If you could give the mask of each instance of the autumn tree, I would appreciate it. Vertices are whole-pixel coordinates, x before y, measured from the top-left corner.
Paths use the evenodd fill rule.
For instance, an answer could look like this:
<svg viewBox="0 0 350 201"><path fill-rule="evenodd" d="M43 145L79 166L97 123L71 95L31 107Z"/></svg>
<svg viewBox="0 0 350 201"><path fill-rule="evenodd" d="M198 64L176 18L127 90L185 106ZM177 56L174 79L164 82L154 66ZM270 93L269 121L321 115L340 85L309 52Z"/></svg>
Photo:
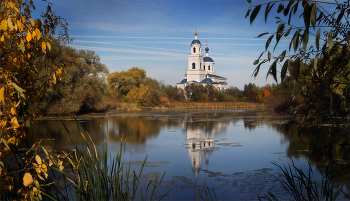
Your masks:
<svg viewBox="0 0 350 201"><path fill-rule="evenodd" d="M35 113L28 114L22 113L20 117L19 114L24 105L30 105L36 102L41 93L49 88L61 74L60 66L51 66L41 65L39 61L51 49L54 32L59 30L58 35L59 39L68 39L67 28L67 24L64 19L54 13L51 8L51 4L49 2L45 12L43 12L40 19L32 19L31 12L35 7L33 1L29 0L19 0L15 1L7 0L2 0L0 3L0 140L0 175L2 187L1 199L36 199L41 199L42 190L40 189L41 177L44 181L48 176L48 161L50 161L59 167L60 160L49 158L44 163L40 156L35 154L27 155L28 159L23 161L23 166L20 165L18 161L14 164L9 163L8 157L11 157L11 150L15 149L21 138L25 135L25 131L24 127L29 124ZM10 171L15 167L25 167L27 168L17 170L17 175ZM6 197L10 191L14 192L19 196L13 197ZM39 143L36 143L30 151L37 150ZM48 71L47 76L38 76L43 71ZM35 82L40 82L40 85L34 85ZM20 185L13 185L16 183Z"/></svg>
<svg viewBox="0 0 350 201"><path fill-rule="evenodd" d="M142 69L136 68L138 67L134 67L126 71L114 72L109 74L107 79L108 81L108 90L111 97L115 98L120 99L124 96L126 96L131 89L135 86L138 87L146 78L146 71Z"/></svg>
<svg viewBox="0 0 350 201"><path fill-rule="evenodd" d="M46 54L45 58L41 63L42 65L51 66L62 66L62 72L60 80L54 85L44 92L34 104L26 108L26 113L36 112L48 115L55 115L72 114L80 112L86 112L99 111L104 109L104 96L107 95L107 87L105 82L108 72L106 65L100 63L100 58L94 51L86 50L77 50L62 43L58 40L53 40L52 50ZM40 73L43 76L47 75L47 70ZM41 83L34 82L36 85L40 85Z"/></svg>

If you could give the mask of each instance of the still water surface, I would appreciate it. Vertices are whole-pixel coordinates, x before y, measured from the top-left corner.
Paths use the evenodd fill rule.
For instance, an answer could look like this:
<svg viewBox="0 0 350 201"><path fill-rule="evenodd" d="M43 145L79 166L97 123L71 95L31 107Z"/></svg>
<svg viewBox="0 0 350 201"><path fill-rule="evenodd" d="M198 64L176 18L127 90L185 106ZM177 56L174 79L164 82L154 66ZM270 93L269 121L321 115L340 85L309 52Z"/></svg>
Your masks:
<svg viewBox="0 0 350 201"><path fill-rule="evenodd" d="M91 136L100 149L105 140L108 145L108 151L113 156L116 152L120 143L121 139L126 140L126 147L125 164L131 164L132 169L139 170L141 162L148 155L146 166L144 170L144 178L155 172L162 173L166 172L163 185L159 193L165 192L171 188L170 195L165 200L193 200L194 192L202 187L205 181L209 188L213 187L218 198L226 200L257 200L257 194L262 195L269 191L275 193L279 198L286 199L291 198L282 189L278 178L283 178L278 168L270 162L276 162L281 165L291 163L289 157L290 155L298 167L308 167L308 155L301 142L297 144L294 138L291 144L292 139L281 128L287 117L259 111L227 110L218 111L146 111L131 113L112 113L100 115L82 116L79 121L82 126ZM31 128L29 136L37 136L28 140L29 145L41 139L54 139L43 142L55 149L70 149L72 144L68 140L67 133L63 127L61 121L45 120L36 122ZM64 120L63 122L79 142L83 143L74 120ZM315 169L316 175L320 174Z"/></svg>

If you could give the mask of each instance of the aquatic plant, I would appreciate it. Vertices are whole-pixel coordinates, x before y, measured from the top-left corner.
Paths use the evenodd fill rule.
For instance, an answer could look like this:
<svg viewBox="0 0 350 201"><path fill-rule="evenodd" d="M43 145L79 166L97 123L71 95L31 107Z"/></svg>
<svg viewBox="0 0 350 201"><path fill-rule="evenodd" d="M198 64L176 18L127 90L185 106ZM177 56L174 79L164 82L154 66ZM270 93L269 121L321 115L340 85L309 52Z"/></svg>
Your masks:
<svg viewBox="0 0 350 201"><path fill-rule="evenodd" d="M77 125L85 142L84 146L77 145L72 137L71 138L75 144L73 161L73 166L71 174L63 173L66 175L66 179L69 180L74 187L71 191L70 194L71 199L76 200L135 200L160 200L167 196L169 191L163 195L157 196L157 192L165 173L161 177L158 173L154 178L149 178L144 181L140 178L147 159L147 156L145 159L138 174L133 169L132 171L130 165L125 167L123 164L123 155L125 151L125 145L122 141L121 143L115 157L109 156L108 158L107 148L107 144L103 142L102 153L98 153L96 146L87 132L85 132L77 121ZM70 136L72 136L67 128L65 127Z"/></svg>
<svg viewBox="0 0 350 201"><path fill-rule="evenodd" d="M342 189L335 189L334 177L329 170L331 168L330 165L324 166L325 170L325 174L321 172L322 176L321 182L317 182L310 164L309 162L309 169L305 172L300 168L296 167L294 162L291 158L292 164L288 164L288 167L283 164L283 167L277 164L276 162L271 162L276 166L283 172L284 179L280 181L285 191L287 191L296 201L317 200L336 200L336 199L341 191L342 193ZM270 200L268 201L279 200L273 193L269 192L263 196L258 196L259 200ZM333 191L338 190L335 192Z"/></svg>

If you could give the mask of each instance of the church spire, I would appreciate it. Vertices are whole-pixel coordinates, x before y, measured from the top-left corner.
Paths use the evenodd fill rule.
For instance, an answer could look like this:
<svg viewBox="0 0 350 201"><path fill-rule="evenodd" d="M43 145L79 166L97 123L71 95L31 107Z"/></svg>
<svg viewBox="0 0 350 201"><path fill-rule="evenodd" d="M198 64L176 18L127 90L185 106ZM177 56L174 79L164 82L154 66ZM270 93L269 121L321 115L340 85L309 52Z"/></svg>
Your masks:
<svg viewBox="0 0 350 201"><path fill-rule="evenodd" d="M206 45L205 52L206 50L205 56L208 57L209 55L208 41L206 41Z"/></svg>
<svg viewBox="0 0 350 201"><path fill-rule="evenodd" d="M197 31L197 27L196 26L195 36L195 40L197 40L197 35L198 35Z"/></svg>

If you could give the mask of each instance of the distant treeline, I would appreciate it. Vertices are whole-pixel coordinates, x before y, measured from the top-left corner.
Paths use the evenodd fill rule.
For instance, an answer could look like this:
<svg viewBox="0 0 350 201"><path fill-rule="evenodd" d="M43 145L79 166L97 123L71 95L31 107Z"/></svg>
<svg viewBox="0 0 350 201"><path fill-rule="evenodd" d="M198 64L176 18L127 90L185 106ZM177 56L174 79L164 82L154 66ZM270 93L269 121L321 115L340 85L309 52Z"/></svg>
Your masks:
<svg viewBox="0 0 350 201"><path fill-rule="evenodd" d="M189 84L183 90L148 77L145 70L137 67L130 68L129 70L110 73L105 65L101 64L99 56L94 51L84 50L77 50L71 47L65 45L56 40L52 45L52 50L48 52L43 60L38 65L59 66L62 72L56 83L50 86L37 100L34 104L28 104L22 113L32 113L44 115L66 115L79 113L103 111L110 109L114 109L122 103L127 104L134 104L134 108L155 107L174 107L173 103L200 102L242 102L263 103L267 106L281 112L288 112L291 107L300 114L304 111L308 111L308 108L316 106L320 109L329 105L331 100L334 109L341 110L342 102L343 99L341 93L344 89L343 85L339 85L339 90L334 90L330 93L323 93L322 87L320 88L310 85L308 77L313 75L303 74L305 79L292 80L293 71L292 67L288 68L288 72L283 83L276 85L267 85L263 87L259 87L252 83L243 85L245 90L241 91L236 87L229 87L225 90L219 90L211 84ZM309 72L308 70L314 64L310 64L301 66L301 72ZM47 77L52 72L46 71L41 71L39 77ZM34 83L35 87L41 87L42 83L37 78L38 82ZM310 97L310 92L317 95Z"/></svg>

